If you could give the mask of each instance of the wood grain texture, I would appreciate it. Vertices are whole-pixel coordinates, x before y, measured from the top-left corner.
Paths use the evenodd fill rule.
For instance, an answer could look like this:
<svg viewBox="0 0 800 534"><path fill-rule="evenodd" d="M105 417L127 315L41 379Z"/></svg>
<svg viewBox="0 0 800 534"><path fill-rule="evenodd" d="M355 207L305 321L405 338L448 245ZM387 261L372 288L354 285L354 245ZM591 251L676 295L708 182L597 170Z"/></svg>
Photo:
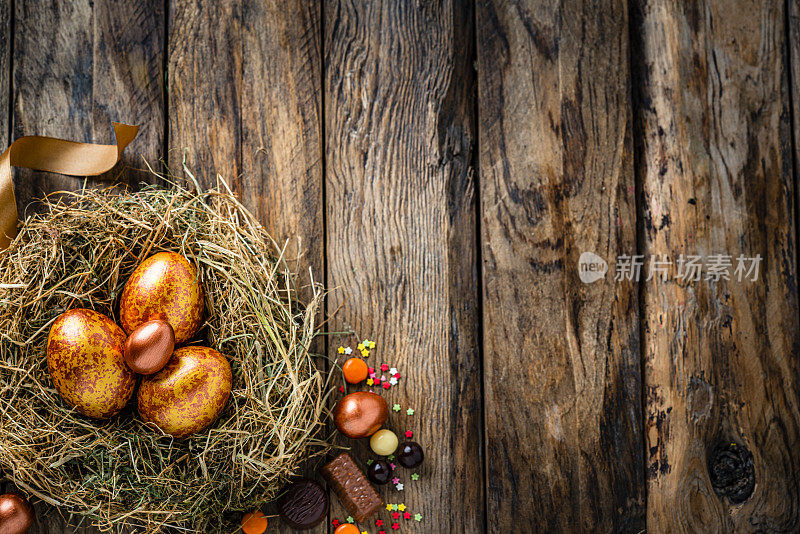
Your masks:
<svg viewBox="0 0 800 534"><path fill-rule="evenodd" d="M220 174L279 242L291 241L286 256L295 259L299 250L305 255L299 266L308 282L307 270L311 266L316 281L322 281L323 267L321 128L321 4L310 0L247 0L221 3L190 0L173 0L170 8L169 51L169 163L172 171L181 177L184 156L203 187L216 185L216 173Z"/></svg>
<svg viewBox="0 0 800 534"><path fill-rule="evenodd" d="M10 119L9 114L9 102L11 91L10 81L11 77L11 46L13 41L11 31L11 0L0 0L0 145L4 151L8 143L8 139Z"/></svg>
<svg viewBox="0 0 800 534"><path fill-rule="evenodd" d="M613 261L618 254L635 253L635 203L632 153L627 3L623 1L508 2L497 0L480 0L477 12L481 206L484 296L484 371L487 445L488 515L497 531L588 532L639 532L644 526L644 475L642 455L637 291L630 281L614 282ZM591 285L579 280L578 259L583 252L594 252L609 262L611 272Z"/></svg>
<svg viewBox="0 0 800 534"><path fill-rule="evenodd" d="M375 367L384 362L396 367L403 377L396 387L382 392L390 403L401 403L402 412L392 412L386 426L399 434L410 428L427 453L417 482L410 481L411 471L400 468L398 476L406 485L402 493L390 486L379 488L386 502L405 502L411 513L422 513L423 522L401 521L405 530L415 532L480 532L484 529L482 480L480 364L477 342L477 299L474 177L472 167L475 121L472 64L472 4L458 0L435 2L374 2L367 0L345 0L325 2L325 120L328 282L335 290L328 300L329 313L345 304L333 320L333 330L351 330L378 343L367 362ZM347 445L358 445L356 461L364 468L367 448L348 439ZM348 514L334 501L331 516L340 520ZM379 515L389 526L392 520L385 510ZM404 414L409 406L417 411L412 417Z"/></svg>
<svg viewBox="0 0 800 534"><path fill-rule="evenodd" d="M636 59L637 127L641 159L637 174L642 186L643 254L667 255L674 262L682 255L703 255L706 265L714 254L732 255L734 270L739 255L763 257L757 282L719 279L691 281L655 279L643 285L643 329L648 487L648 531L659 532L797 532L800 528L800 375L794 211L783 3L767 1L706 1L679 4L668 0L638 0L634 33L641 36Z"/></svg>
<svg viewBox="0 0 800 534"><path fill-rule="evenodd" d="M241 140L242 38L241 1L207 2L200 0L170 0L168 27L168 138L169 148L168 163L171 171L178 176L183 176L182 165L184 158L202 187L216 186L216 174L221 175L237 193L241 192L242 153Z"/></svg>
<svg viewBox="0 0 800 534"><path fill-rule="evenodd" d="M13 97L13 138L25 135L40 134L80 141L113 143L112 120L144 125L142 131L123 157L123 163L103 177L88 180L87 185L101 185L103 179L114 179L129 183L155 180L144 172L126 170L125 165L144 169L142 155L152 163L161 155L163 144L163 85L161 73L164 23L163 4L155 0L139 0L122 4L106 0L94 2L79 0L72 2L15 2ZM84 179L19 169L14 176L20 214L30 200L53 191L79 189Z"/></svg>
<svg viewBox="0 0 800 534"><path fill-rule="evenodd" d="M282 244L288 241L286 257L294 263L300 253L298 268L301 273L301 283L309 283L309 268L316 282L324 282L324 237L322 191L323 187L321 93L322 77L321 2L307 0L251 1L243 3L243 17L248 23L243 27L242 162L243 178L242 197L246 204L266 226L275 240Z"/></svg>

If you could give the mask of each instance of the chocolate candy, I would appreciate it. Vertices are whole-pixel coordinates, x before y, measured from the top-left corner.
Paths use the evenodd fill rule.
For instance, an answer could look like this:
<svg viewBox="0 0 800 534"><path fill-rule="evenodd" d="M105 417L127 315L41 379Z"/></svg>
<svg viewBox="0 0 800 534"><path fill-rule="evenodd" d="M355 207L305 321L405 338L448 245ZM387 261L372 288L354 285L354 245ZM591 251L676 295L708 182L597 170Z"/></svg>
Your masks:
<svg viewBox="0 0 800 534"><path fill-rule="evenodd" d="M423 450L418 443L411 441L407 441L400 444L397 456L397 460L403 467L410 468L414 468L418 466L423 462L424 456Z"/></svg>
<svg viewBox="0 0 800 534"><path fill-rule="evenodd" d="M124 348L124 359L129 368L136 373L147 375L153 374L165 367L173 352L175 344L175 337L173 329L168 322L155 319L143 323L134 330L126 340Z"/></svg>
<svg viewBox="0 0 800 534"><path fill-rule="evenodd" d="M373 434L370 440L370 445L375 454L386 456L393 454L397 448L398 444L398 439L395 433L387 429L381 429Z"/></svg>
<svg viewBox="0 0 800 534"><path fill-rule="evenodd" d="M348 453L342 453L329 463L323 467L321 471L323 476L336 493L339 499L350 515L359 523L363 522L382 507L382 499L352 459Z"/></svg>
<svg viewBox="0 0 800 534"><path fill-rule="evenodd" d="M391 477L391 469L389 464L386 460L380 459L373 462L367 469L367 476L370 481L375 484L382 485L387 484Z"/></svg>
<svg viewBox="0 0 800 534"><path fill-rule="evenodd" d="M278 501L278 510L281 517L290 527L296 530L307 530L313 528L325 519L328 511L329 503L327 493L319 483L309 479L301 479L291 485Z"/></svg>
<svg viewBox="0 0 800 534"><path fill-rule="evenodd" d="M388 405L385 399L381 396L369 391L360 391L347 395L339 400L334 410L334 423L338 430L347 437L353 439L358 439L370 436L379 430L388 417Z"/></svg>
<svg viewBox="0 0 800 534"><path fill-rule="evenodd" d="M34 515L32 507L28 501L20 495L14 494L5 494L0 496L0 533L5 534L25 534L33 524Z"/></svg>

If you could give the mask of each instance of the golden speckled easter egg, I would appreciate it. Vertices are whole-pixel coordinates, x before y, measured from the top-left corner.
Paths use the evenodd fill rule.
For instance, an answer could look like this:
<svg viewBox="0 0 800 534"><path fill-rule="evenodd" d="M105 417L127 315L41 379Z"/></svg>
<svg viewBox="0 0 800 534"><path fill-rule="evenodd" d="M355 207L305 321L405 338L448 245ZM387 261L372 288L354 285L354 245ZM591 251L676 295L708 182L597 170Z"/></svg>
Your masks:
<svg viewBox="0 0 800 534"><path fill-rule="evenodd" d="M89 309L72 309L60 315L51 326L47 346L48 367L55 387L65 401L86 416L105 420L120 412L133 394L136 376L124 364L123 353L126 336L122 329L109 318L104 315Z"/></svg>
<svg viewBox="0 0 800 534"><path fill-rule="evenodd" d="M182 438L203 430L214 422L224 407L230 394L232 385L232 375L230 365L224 355L208 347L189 346L176 350L165 367L157 373L143 378L138 394L138 408L141 418L146 422L153 423L165 433L177 438Z"/></svg>
<svg viewBox="0 0 800 534"><path fill-rule="evenodd" d="M196 267L181 255L173 252L160 252L143 261L134 271L124 287L120 302L120 320L122 326L129 335L141 324L152 319L166 320L174 330L176 344L183 344L190 340L202 325L204 308L203 291Z"/></svg>

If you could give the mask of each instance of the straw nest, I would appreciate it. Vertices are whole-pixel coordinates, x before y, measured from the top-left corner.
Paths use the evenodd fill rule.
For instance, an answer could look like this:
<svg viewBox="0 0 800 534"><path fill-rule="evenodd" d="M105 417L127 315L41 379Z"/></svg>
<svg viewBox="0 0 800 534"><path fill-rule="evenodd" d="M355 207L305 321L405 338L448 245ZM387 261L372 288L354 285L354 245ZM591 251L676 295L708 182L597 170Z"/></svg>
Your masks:
<svg viewBox="0 0 800 534"><path fill-rule="evenodd" d="M29 217L11 247L0 254L0 472L16 485L85 523L90 522L107 531L133 526L138 531L157 532L171 527L184 531L211 532L229 531L239 512L257 508L276 497L282 485L299 470L302 461L327 450L320 437L328 388L326 378L317 370L309 346L317 333L321 291L315 284L309 303L299 304L295 279L279 249L249 212L224 188L196 194L175 186L170 189L150 187L136 193L92 190L50 198L44 214ZM224 411L213 427L184 440L173 440L144 425L131 405L107 422L87 419L68 407L55 391L46 364L46 342L50 325L60 313L75 307L88 307L118 320L118 298L129 275L143 259L160 250L177 251L198 264L205 290L207 322L198 339L229 357L233 372L233 392Z"/></svg>

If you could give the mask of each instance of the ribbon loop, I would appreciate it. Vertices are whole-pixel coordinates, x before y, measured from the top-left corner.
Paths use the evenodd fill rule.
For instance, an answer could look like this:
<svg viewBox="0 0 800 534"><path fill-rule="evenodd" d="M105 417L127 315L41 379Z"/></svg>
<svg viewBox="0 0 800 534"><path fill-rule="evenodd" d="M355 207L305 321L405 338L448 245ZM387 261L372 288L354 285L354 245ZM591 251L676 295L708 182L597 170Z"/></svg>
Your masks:
<svg viewBox="0 0 800 534"><path fill-rule="evenodd" d="M136 136L139 129L139 125L129 125L113 122L113 126L117 143L113 145L103 145L77 142L42 136L24 136L13 142L0 157L0 250L5 249L16 234L17 222L18 217L11 168L13 166L74 176L96 176L108 171L117 164L123 151Z"/></svg>

